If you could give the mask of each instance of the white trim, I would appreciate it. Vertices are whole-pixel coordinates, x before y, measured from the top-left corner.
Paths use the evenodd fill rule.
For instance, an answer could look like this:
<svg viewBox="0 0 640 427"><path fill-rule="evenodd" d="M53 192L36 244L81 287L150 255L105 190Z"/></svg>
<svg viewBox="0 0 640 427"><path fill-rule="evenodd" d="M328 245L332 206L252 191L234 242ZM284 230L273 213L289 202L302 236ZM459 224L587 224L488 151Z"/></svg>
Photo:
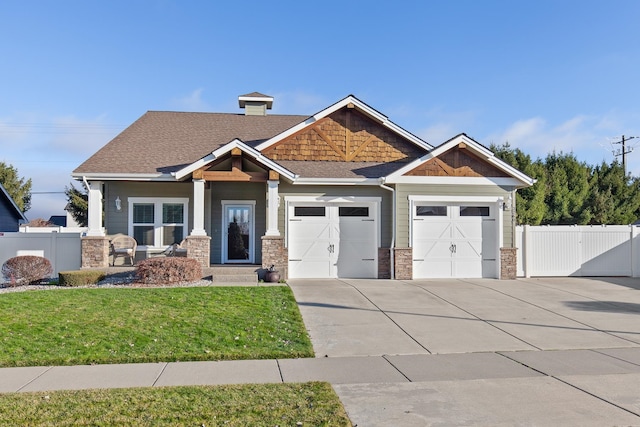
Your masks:
<svg viewBox="0 0 640 427"><path fill-rule="evenodd" d="M357 109L371 118L377 121L382 125L393 132L400 135L423 149L429 150L433 148L431 145L392 122L387 117L358 99L354 95L350 95L323 110L322 110L303 122L276 136L260 144L255 148L260 152L274 144L298 132L317 121L351 104Z"/></svg>
<svg viewBox="0 0 640 427"><path fill-rule="evenodd" d="M371 185L380 186L380 178L296 178L293 182L294 185Z"/></svg>
<svg viewBox="0 0 640 427"><path fill-rule="evenodd" d="M255 260L256 239L255 230L256 200L221 200L222 211L221 220L221 264L253 264ZM243 207L250 206L250 220L249 253L249 258L246 260L228 260L228 246L227 227L228 225L226 221L227 211L227 207L234 207L232 206Z"/></svg>
<svg viewBox="0 0 640 427"><path fill-rule="evenodd" d="M515 178L501 177L457 177L435 176L402 176L397 178L389 178L385 183L392 184L415 184L422 185L426 184L447 185L469 185L473 186L478 185L506 186L522 188L523 186L521 181Z"/></svg>
<svg viewBox="0 0 640 427"><path fill-rule="evenodd" d="M277 172L284 177L290 180L294 180L297 176L292 172L265 156L260 152L249 146L239 139L237 138L217 149L208 155L185 167L175 172L175 177L177 180L181 180L196 170L209 164L215 160L228 153L233 149L236 148L249 155L264 166Z"/></svg>
<svg viewBox="0 0 640 427"><path fill-rule="evenodd" d="M151 197L127 197L128 207L128 218L127 222L128 228L128 235L134 237L133 222L133 204L154 204L154 245L139 245L138 250L158 249L167 247L161 243L163 238L162 229L163 225L162 216L162 204L182 204L184 207L183 238L186 238L188 234L189 204L189 198L173 198Z"/></svg>
<svg viewBox="0 0 640 427"><path fill-rule="evenodd" d="M171 174L153 173L92 173L88 174L76 173L72 173L71 177L77 180L81 180L84 178L88 180L115 181L125 180L136 181L175 181L175 178Z"/></svg>
<svg viewBox="0 0 640 427"><path fill-rule="evenodd" d="M427 195L409 195L408 198L409 201L418 202L434 202L457 203L495 203L504 201L504 196L449 196Z"/></svg>

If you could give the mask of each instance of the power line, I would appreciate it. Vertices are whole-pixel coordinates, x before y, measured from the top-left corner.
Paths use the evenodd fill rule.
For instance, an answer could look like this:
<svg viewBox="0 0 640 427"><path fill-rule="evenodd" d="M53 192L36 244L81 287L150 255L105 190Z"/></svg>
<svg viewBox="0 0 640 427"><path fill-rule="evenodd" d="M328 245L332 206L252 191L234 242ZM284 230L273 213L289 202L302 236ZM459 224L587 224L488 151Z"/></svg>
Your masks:
<svg viewBox="0 0 640 427"><path fill-rule="evenodd" d="M613 150L614 157L622 157L622 162L623 170L626 177L626 155L632 152L634 147L630 147L626 145L626 142L639 137L635 136L626 137L623 134L620 141L612 142L612 144L620 144L622 148Z"/></svg>

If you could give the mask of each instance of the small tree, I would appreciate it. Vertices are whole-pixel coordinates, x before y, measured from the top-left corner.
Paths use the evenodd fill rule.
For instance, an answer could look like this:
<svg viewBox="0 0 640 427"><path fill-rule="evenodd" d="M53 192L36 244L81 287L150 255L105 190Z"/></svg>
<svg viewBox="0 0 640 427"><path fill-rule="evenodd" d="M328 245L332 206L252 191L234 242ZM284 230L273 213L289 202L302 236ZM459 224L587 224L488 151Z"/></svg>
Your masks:
<svg viewBox="0 0 640 427"><path fill-rule="evenodd" d="M19 178L18 172L16 168L3 162L0 162L0 182L14 201L18 207L23 213L29 210L31 206L31 191L32 183L31 179Z"/></svg>
<svg viewBox="0 0 640 427"><path fill-rule="evenodd" d="M66 209L81 227L86 227L88 223L88 196L86 193L79 190L74 187L72 182L69 187L65 186L65 193L68 203Z"/></svg>

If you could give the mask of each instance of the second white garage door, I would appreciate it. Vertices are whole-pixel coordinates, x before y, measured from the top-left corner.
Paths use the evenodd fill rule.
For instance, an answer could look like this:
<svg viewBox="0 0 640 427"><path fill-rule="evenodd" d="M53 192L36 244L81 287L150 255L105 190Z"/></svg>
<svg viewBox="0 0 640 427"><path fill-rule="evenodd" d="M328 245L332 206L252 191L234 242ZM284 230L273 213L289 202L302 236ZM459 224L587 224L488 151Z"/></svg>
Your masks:
<svg viewBox="0 0 640 427"><path fill-rule="evenodd" d="M413 278L437 278L464 277L469 278L496 277L497 258L495 205L463 205L430 203L432 204L416 204L413 208L412 222Z"/></svg>
<svg viewBox="0 0 640 427"><path fill-rule="evenodd" d="M288 234L289 278L377 278L378 229L377 218L377 210L375 204L363 203L338 204L334 203L296 203L288 205Z"/></svg>

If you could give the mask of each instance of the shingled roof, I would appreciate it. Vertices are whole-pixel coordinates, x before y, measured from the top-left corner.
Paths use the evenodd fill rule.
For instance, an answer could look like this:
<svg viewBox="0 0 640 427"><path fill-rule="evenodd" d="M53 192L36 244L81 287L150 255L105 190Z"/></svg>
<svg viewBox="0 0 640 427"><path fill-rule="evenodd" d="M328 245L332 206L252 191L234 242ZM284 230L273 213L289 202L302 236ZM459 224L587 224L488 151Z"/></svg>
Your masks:
<svg viewBox="0 0 640 427"><path fill-rule="evenodd" d="M150 111L145 114L74 170L73 174L146 174L171 173L202 158L223 145L237 138L254 147L260 143L302 122L310 116L289 115L247 116L243 114L214 113L170 112Z"/></svg>

